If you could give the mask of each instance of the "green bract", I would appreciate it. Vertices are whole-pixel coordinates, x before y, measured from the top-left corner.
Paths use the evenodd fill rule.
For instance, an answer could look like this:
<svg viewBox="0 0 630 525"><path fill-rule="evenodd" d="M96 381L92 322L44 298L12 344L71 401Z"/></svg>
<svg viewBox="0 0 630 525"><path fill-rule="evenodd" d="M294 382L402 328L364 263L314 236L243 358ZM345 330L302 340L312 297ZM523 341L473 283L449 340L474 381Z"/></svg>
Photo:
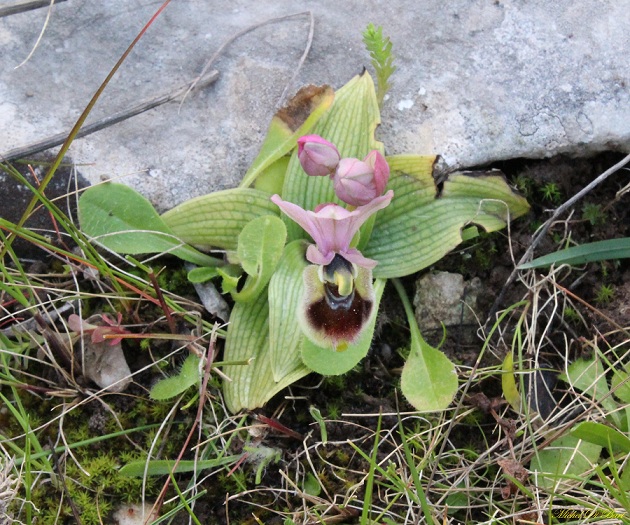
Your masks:
<svg viewBox="0 0 630 525"><path fill-rule="evenodd" d="M228 325L223 361L234 364L225 365L224 397L231 412L260 407L281 390L312 371L329 376L348 372L366 355L371 345L379 303L388 278L403 277L433 264L465 239L476 235L476 225L489 232L503 228L508 221L528 212L527 201L513 192L499 173L472 174L458 173L448 176L439 194L432 174L435 156L407 155L388 157L391 173L387 189L395 193L390 205L369 218L359 231L357 249L379 263L374 269L374 308L357 341L341 352L319 347L301 333L298 316L304 289L305 250L311 241L299 225L286 217L269 199L272 193L309 211L323 203L339 203L329 177L310 177L305 174L296 155L296 139L305 134L317 134L334 143L343 157L363 158L372 150L384 151L383 145L373 137L380 118L374 85L368 72L352 79L334 94L329 88L309 88L300 92L300 107L309 109L298 118L288 108L276 114L260 153L240 187L192 199L159 217L151 216L149 223L126 221L151 239L167 237L178 244L162 247L189 261L192 253L207 257L192 248L226 250L228 262L240 265L247 276L232 293L236 301ZM458 388L454 365L441 353L424 342L411 314L411 353L403 372L401 388L411 404L420 410L443 410L449 405ZM90 188L80 202L84 230L105 244L111 232L124 237L118 208L93 204L109 202L112 185ZM227 272L196 270L190 276L199 281L217 276L225 277ZM137 232L128 232L130 242L108 246L123 253L133 245L137 248ZM197 255L194 262L202 267L216 265L216 259L204 263ZM98 221L89 220L98 214Z"/></svg>

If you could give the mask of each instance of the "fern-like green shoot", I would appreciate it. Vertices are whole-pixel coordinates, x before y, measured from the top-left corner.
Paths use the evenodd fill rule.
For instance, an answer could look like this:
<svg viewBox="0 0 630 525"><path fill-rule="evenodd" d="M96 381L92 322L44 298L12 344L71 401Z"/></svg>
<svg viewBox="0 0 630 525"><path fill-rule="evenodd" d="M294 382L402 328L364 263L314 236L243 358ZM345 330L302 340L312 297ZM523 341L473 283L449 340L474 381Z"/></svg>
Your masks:
<svg viewBox="0 0 630 525"><path fill-rule="evenodd" d="M392 53L392 43L388 37L383 37L381 25L377 29L371 22L363 33L363 41L371 57L377 80L377 99L380 107L385 95L391 86L389 79L396 69L396 65L393 65L394 57Z"/></svg>

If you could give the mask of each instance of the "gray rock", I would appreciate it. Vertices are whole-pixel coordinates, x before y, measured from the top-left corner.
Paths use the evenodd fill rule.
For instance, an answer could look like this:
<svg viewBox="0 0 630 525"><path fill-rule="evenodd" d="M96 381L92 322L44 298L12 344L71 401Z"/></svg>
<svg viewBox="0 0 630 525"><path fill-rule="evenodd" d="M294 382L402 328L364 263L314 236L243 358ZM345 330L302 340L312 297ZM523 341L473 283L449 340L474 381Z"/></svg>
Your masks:
<svg viewBox="0 0 630 525"><path fill-rule="evenodd" d="M442 155L441 171L449 171L516 157L544 158L561 153L584 155L603 150L630 148L630 104L627 18L630 0L520 1L454 0L450 2L323 0L305 3L315 17L313 48L289 91L309 83L328 83L338 88L370 62L360 37L368 21L384 27L384 32L392 37L398 68L382 113L383 123L377 133L389 153L434 153ZM137 187L163 211L193 196L236 185L257 153L270 120L302 54L308 36L308 17L302 16L258 28L231 43L215 65L221 75L216 84L190 95L182 105L171 103L73 143L70 155L91 182L110 177ZM15 70L31 51L44 22L46 9L0 18L0 148L3 152L71 128L104 77L158 6L153 2L69 0L54 7L51 19L31 59ZM238 31L267 19L296 12L295 2L284 0L269 2L191 0L172 2L145 35L116 76L93 111L94 119L110 115L141 100L167 92L195 77L219 46Z"/></svg>
<svg viewBox="0 0 630 525"><path fill-rule="evenodd" d="M479 323L477 312L477 299L482 287L480 279L476 277L469 282L465 282L462 275L448 272L437 272L424 275L418 279L415 286L416 290L413 302L415 309L415 317L421 332L429 332L442 329L442 325L449 327L454 327L475 325Z"/></svg>

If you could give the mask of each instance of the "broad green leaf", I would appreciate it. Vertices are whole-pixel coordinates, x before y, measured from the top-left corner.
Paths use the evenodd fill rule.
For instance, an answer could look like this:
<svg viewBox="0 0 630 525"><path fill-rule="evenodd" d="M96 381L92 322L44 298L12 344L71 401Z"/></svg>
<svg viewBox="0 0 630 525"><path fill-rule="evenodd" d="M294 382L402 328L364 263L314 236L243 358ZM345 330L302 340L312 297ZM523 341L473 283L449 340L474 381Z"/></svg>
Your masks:
<svg viewBox="0 0 630 525"><path fill-rule="evenodd" d="M181 460L176 466L176 461L172 460L150 460L148 463L144 460L131 461L119 469L118 474L128 477L144 477L145 473L149 476L167 475L171 473L183 473L197 471L197 472L208 469L231 465L242 459L242 454L236 455L224 456L216 459L200 460Z"/></svg>
<svg viewBox="0 0 630 525"><path fill-rule="evenodd" d="M505 398L513 409L518 413L520 413L521 407L521 400L516 383L514 371L513 354L510 350L503 361L502 367L503 373L501 377L503 394Z"/></svg>
<svg viewBox="0 0 630 525"><path fill-rule="evenodd" d="M112 183L104 183L87 189L79 200L79 220L82 230L89 236L107 248L119 253L128 254L159 253L168 252L184 260L203 266L215 266L223 262L218 259L208 256L187 245L161 218L147 199L131 188L122 184Z"/></svg>
<svg viewBox="0 0 630 525"><path fill-rule="evenodd" d="M630 237L599 241L565 249L543 256L532 261L518 266L519 270L550 266L553 264L581 265L589 262L616 259L630 258Z"/></svg>
<svg viewBox="0 0 630 525"><path fill-rule="evenodd" d="M162 218L175 234L186 242L199 248L207 250L213 249L236 250L238 236L246 224L255 218L265 215L279 215L278 207L269 200L270 195L258 190L247 188L237 188L217 192L195 198L181 204L163 214Z"/></svg>
<svg viewBox="0 0 630 525"><path fill-rule="evenodd" d="M575 483L574 478L584 476L598 461L603 447L579 439L571 435L566 435L554 441L536 455L530 463L529 469L534 474L532 478L536 485L554 492L563 492ZM568 487L563 487L565 479Z"/></svg>
<svg viewBox="0 0 630 525"><path fill-rule="evenodd" d="M400 379L400 388L402 392L415 409L425 412L434 412L447 409L457 392L457 374L454 364L441 352L427 343L422 337L414 318L411 328L411 348Z"/></svg>
<svg viewBox="0 0 630 525"><path fill-rule="evenodd" d="M458 379L454 365L442 352L426 343L422 337L417 324L412 307L402 285L398 280L393 280L404 306L411 335L410 352L401 375L401 391L417 411L441 411L446 409L452 401L458 389Z"/></svg>
<svg viewBox="0 0 630 525"><path fill-rule="evenodd" d="M243 289L239 292L235 292L231 295L235 300L247 302L252 300L260 294L269 282L282 255L286 237L286 227L281 219L272 215L265 215L252 220L243 229L239 235L237 251L240 262L248 277Z"/></svg>
<svg viewBox="0 0 630 525"><path fill-rule="evenodd" d="M340 375L349 371L361 361L367 354L371 345L379 306L385 284L385 280L376 280L374 284L375 302L373 310L362 335L361 335L356 343L348 346L346 350L338 352L328 348L322 348L311 341L307 338L303 338L302 353L302 359L306 366L318 373L324 375Z"/></svg>
<svg viewBox="0 0 630 525"><path fill-rule="evenodd" d="M519 217L528 211L529 207L525 199L515 194L510 188L502 175L494 174L475 175L455 173L448 177L439 196L432 175L433 158L411 155L388 157L392 174L387 188L394 190L394 198L388 207L380 211L364 255L377 260L379 264L374 271L375 277L386 278L405 276L416 272L436 262L462 242L462 230L474 223L489 232L505 227L507 221Z"/></svg>
<svg viewBox="0 0 630 525"><path fill-rule="evenodd" d="M150 392L150 397L155 400L165 400L176 396L186 391L186 390L200 381L200 372L199 368L200 358L191 353L185 360L178 374L161 380L154 385Z"/></svg>
<svg viewBox="0 0 630 525"><path fill-rule="evenodd" d="M618 430L597 422L587 421L579 424L571 431L571 435L575 437L589 442L604 448L612 447L613 453L621 453L630 454L630 439Z"/></svg>
<svg viewBox="0 0 630 525"><path fill-rule="evenodd" d="M591 397L596 402L600 403L605 410L608 418L612 420L619 429L622 424L621 418L617 404L612 396L608 395L610 392L606 376L607 370L596 353L590 360L579 359L570 364L567 368L567 373L559 375L561 379L568 382L576 389Z"/></svg>
<svg viewBox="0 0 630 525"><path fill-rule="evenodd" d="M383 152L383 145L374 139L374 131L380 120L380 116L372 79L366 72L353 78L335 93L335 99L331 108L317 123L311 132L319 135L336 145L342 157L354 157L362 159L373 149ZM308 177L302 169L295 152L291 158L286 176L282 194L283 199L294 203L307 210L312 210L321 203L333 202L342 203L335 197L333 185L328 177ZM286 218L289 240L307 238L307 234L296 224Z"/></svg>
<svg viewBox="0 0 630 525"><path fill-rule="evenodd" d="M304 336L299 328L297 312L302 299L303 287L302 273L307 264L305 257L305 242L298 240L286 246L283 256L269 284L269 304L270 354L272 373L275 381L279 381L296 369L304 366L300 356L300 348Z"/></svg>
<svg viewBox="0 0 630 525"><path fill-rule="evenodd" d="M224 360L229 362L251 360L250 365L229 365L224 367L223 371L229 379L224 381L224 399L229 410L234 413L244 409L250 410L262 406L280 391L310 372L307 368L302 366L290 372L284 377L276 381L273 376L269 346L269 314L268 295L266 292L259 295L252 303L236 303L232 311L225 344Z"/></svg>
<svg viewBox="0 0 630 525"><path fill-rule="evenodd" d="M285 107L281 109L274 115L259 154L245 175L240 185L241 188L249 187L263 171L295 147L298 138L309 133L311 129L330 107L333 102L335 95L330 86L315 86L311 85L301 88Z"/></svg>

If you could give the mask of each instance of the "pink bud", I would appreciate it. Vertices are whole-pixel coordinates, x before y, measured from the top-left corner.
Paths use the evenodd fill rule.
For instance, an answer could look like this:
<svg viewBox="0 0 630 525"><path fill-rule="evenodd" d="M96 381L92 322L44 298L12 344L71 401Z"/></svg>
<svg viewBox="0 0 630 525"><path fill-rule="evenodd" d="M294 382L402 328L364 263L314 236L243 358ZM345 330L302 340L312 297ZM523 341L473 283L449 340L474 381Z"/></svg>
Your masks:
<svg viewBox="0 0 630 525"><path fill-rule="evenodd" d="M303 169L309 176L323 176L330 175L335 171L340 159L340 155L335 145L329 142L317 135L307 135L298 139L298 156Z"/></svg>
<svg viewBox="0 0 630 525"><path fill-rule="evenodd" d="M359 206L367 204L382 194L387 184L389 176L389 167L384 157L378 151L374 150L361 161L351 158L341 159L333 178L335 192L338 198L350 205Z"/></svg>

